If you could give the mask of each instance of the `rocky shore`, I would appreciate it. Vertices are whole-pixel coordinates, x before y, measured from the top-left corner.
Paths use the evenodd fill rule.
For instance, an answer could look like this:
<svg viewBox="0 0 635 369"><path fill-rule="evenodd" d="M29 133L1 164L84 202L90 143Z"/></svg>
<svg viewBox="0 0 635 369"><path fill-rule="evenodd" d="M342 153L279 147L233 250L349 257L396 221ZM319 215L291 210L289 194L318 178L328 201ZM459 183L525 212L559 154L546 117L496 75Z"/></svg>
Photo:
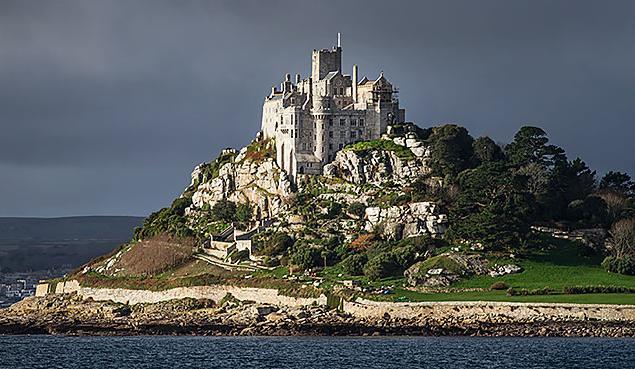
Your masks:
<svg viewBox="0 0 635 369"><path fill-rule="evenodd" d="M364 335L372 336L389 335L468 336L586 336L635 337L635 322L587 320L565 320L537 318L512 320L493 317L477 320L452 317L431 318L427 317L406 319L391 317L388 313L380 318L360 318L325 307L313 306L292 308L244 302L229 298L216 304L210 300L183 299L151 304L128 305L108 302L99 302L81 298L71 294L29 298L7 309L0 310L0 334L54 334L77 335L287 335Z"/></svg>

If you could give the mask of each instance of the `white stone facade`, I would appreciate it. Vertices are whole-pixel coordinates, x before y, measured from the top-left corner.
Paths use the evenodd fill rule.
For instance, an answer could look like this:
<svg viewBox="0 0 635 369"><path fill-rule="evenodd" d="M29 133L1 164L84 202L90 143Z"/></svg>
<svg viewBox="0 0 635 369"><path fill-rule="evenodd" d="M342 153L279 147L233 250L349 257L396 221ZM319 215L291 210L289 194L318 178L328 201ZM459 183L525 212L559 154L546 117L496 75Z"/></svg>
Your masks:
<svg viewBox="0 0 635 369"><path fill-rule="evenodd" d="M291 81L291 74L287 74L279 89L275 85L263 104L262 131L265 138L274 138L276 143L277 163L293 180L297 174L321 174L322 167L334 159L336 153L346 145L357 141L377 139L385 132L388 124L405 122L405 109L400 109L395 88L381 73L377 79L371 80L365 77L358 81L357 65L353 66L352 75L342 74L341 61L342 48L338 46L332 49L312 50L312 72L310 77L303 79L297 73L295 81Z"/></svg>

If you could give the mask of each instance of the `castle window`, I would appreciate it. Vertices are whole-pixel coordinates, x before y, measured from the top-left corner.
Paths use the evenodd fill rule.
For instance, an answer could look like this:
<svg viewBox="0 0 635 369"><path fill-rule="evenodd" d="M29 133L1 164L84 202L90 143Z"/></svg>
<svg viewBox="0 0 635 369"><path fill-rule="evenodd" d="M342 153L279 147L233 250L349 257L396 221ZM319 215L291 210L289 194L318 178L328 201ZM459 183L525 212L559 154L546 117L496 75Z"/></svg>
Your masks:
<svg viewBox="0 0 635 369"><path fill-rule="evenodd" d="M306 143L302 143L302 149L305 150L306 150Z"/></svg>
<svg viewBox="0 0 635 369"><path fill-rule="evenodd" d="M331 143L329 143L329 150L333 150L333 144Z"/></svg>
<svg viewBox="0 0 635 369"><path fill-rule="evenodd" d="M332 126L333 124L333 119L334 118L330 117L329 116L328 121L329 126Z"/></svg>
<svg viewBox="0 0 635 369"><path fill-rule="evenodd" d="M352 118L350 124L352 126L356 126L357 124L357 120Z"/></svg>
<svg viewBox="0 0 635 369"><path fill-rule="evenodd" d="M344 118L340 118L340 126L344 126L346 122L346 119Z"/></svg>
<svg viewBox="0 0 635 369"><path fill-rule="evenodd" d="M343 143L340 143L339 146L340 151L343 147L344 146Z"/></svg>
<svg viewBox="0 0 635 369"><path fill-rule="evenodd" d="M364 126L365 121L364 118L360 118L359 120L359 124L360 126Z"/></svg>
<svg viewBox="0 0 635 369"><path fill-rule="evenodd" d="M351 131L351 139L355 139L357 135L357 132L355 131Z"/></svg>
<svg viewBox="0 0 635 369"><path fill-rule="evenodd" d="M333 138L333 131L329 131L329 138Z"/></svg>
<svg viewBox="0 0 635 369"><path fill-rule="evenodd" d="M340 139L345 139L346 137L346 133L345 131L341 131L340 134Z"/></svg>

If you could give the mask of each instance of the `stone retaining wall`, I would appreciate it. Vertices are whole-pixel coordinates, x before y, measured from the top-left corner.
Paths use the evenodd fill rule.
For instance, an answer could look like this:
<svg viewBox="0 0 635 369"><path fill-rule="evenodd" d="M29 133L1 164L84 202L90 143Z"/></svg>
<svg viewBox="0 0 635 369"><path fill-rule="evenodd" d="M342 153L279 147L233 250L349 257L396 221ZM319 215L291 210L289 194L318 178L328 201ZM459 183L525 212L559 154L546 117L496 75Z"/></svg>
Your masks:
<svg viewBox="0 0 635 369"><path fill-rule="evenodd" d="M375 318L380 318L387 314L394 318L447 319L455 318L463 320L511 322L549 320L593 320L616 321L635 321L635 306L628 305L544 303L485 302L481 301L465 302L456 301L448 302L427 302L407 303L379 302L363 299L358 299L353 302L344 301L343 310L358 317Z"/></svg>
<svg viewBox="0 0 635 369"><path fill-rule="evenodd" d="M275 305L295 307L315 304L320 305L326 305L327 299L325 295L315 298L303 298L280 295L278 290L274 289L237 287L220 285L204 286L182 287L159 291L124 289L81 287L76 280L56 283L55 293L71 293L76 292L84 298L91 298L96 301L111 301L130 304L147 303L154 303L176 299L190 298L199 299L209 299L218 302L229 293L239 300ZM48 284L40 284L39 290L43 293L37 296L42 296L51 288L43 286Z"/></svg>
<svg viewBox="0 0 635 369"><path fill-rule="evenodd" d="M635 306L627 305L542 303L486 302L481 301L465 302L458 301L446 302L419 302L415 303L399 302L379 302L359 298L354 301L343 301L341 307L344 312L349 313L358 318L381 319L387 314L392 318L432 320L449 319L459 319L463 321L518 322L532 322L544 320L577 321L591 320L610 321L635 321ZM54 289L56 293L68 293L77 292L80 296L98 301L111 301L130 304L147 303L154 303L176 299L190 298L199 299L209 299L218 302L229 293L240 300L273 305L292 307L327 304L327 298L324 294L317 298L299 298L280 295L277 289L237 287L220 285L208 286L183 287L160 291L81 287L76 280L60 282L54 287L44 284L38 285L38 291L50 291Z"/></svg>

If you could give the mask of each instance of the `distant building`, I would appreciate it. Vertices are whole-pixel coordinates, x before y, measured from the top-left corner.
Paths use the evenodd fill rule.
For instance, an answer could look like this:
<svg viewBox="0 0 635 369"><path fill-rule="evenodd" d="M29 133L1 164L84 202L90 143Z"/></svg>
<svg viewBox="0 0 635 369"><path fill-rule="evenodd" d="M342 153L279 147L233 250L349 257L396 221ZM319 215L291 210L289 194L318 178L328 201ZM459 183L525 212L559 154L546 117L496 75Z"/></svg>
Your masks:
<svg viewBox="0 0 635 369"><path fill-rule="evenodd" d="M275 85L263 104L262 123L262 132L265 139L275 139L278 165L286 171L293 180L296 174L320 174L323 166L334 159L335 153L348 144L356 141L377 139L386 132L387 124L405 122L405 110L400 108L395 89L382 73L373 81L365 77L359 80L357 64L352 66L352 75L343 74L341 63L342 50L338 34L338 46L332 49L312 50L312 74L307 78L302 79L300 74L295 75L295 81L291 81L291 75L287 74L279 89Z"/></svg>

